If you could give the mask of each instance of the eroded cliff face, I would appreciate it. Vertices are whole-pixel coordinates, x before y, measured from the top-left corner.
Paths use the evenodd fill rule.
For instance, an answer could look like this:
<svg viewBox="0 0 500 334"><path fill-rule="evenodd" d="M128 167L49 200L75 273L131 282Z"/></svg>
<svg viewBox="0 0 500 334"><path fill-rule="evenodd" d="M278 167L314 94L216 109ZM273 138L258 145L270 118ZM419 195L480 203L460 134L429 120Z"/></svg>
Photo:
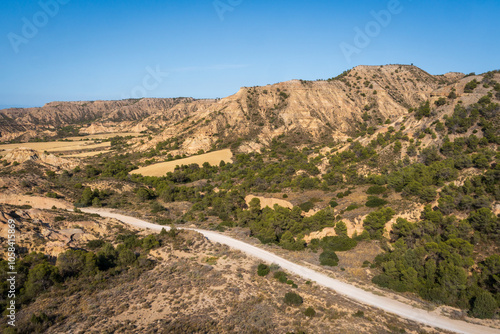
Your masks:
<svg viewBox="0 0 500 334"><path fill-rule="evenodd" d="M257 149L279 135L299 136L302 140L335 139L345 139L357 129L366 111L373 120L395 120L407 113L408 107L415 107L432 96L449 93L452 87L459 84L465 75L456 73L439 76L434 76L414 66L396 65L381 66L359 66L333 80L323 81L308 81L296 80L260 87L243 87L236 94L219 100L196 100L187 98L169 99L150 99L111 101L75 102L53 102L38 108L0 110L0 122L1 140L10 140L16 138L28 139L42 133L55 134L58 126L77 125L82 133L141 131L151 130L156 134L150 142L136 145L138 150L145 150L155 146L159 142L175 136L181 139L181 148L184 153L195 153L201 149L206 150L221 142L229 143L239 141L249 150Z"/></svg>
<svg viewBox="0 0 500 334"><path fill-rule="evenodd" d="M87 132L83 131L82 133L92 133L92 127L98 127L101 132L118 131L122 128L127 129L134 126L139 121L144 119L148 116L168 109L177 104L193 101L189 98L163 99L134 99L115 101L87 101L65 102L51 102L39 108L15 108L0 110L0 140L11 140L15 138L27 139L45 135L50 136L56 135L58 128L70 125L91 129ZM107 125L112 125L109 130Z"/></svg>
<svg viewBox="0 0 500 334"><path fill-rule="evenodd" d="M217 101L194 101L188 104L179 104L167 111L149 116L139 124L151 124L163 130L151 141L138 148L145 150L168 138L175 137L183 137L182 151L188 154L209 149L216 143L225 142L234 142L240 139L243 144L241 148L249 151L258 149L280 135L290 135L299 137L302 141L333 140L345 140L359 128L359 124L363 122L363 114L367 113L374 122L389 119L393 122L407 113L409 107L416 107L439 92L447 95L455 85L463 79L463 74L452 73L441 76L433 76L414 66L387 65L389 66L359 66L335 80L325 81L306 81L296 80L260 87L243 87L236 94Z"/></svg>
<svg viewBox="0 0 500 334"><path fill-rule="evenodd" d="M21 147L10 151L4 155L2 159L10 163L15 163L13 162L22 163L28 161L32 161L50 168L50 167L70 169L76 167L79 163L67 159L61 158L49 153L41 152L28 148Z"/></svg>

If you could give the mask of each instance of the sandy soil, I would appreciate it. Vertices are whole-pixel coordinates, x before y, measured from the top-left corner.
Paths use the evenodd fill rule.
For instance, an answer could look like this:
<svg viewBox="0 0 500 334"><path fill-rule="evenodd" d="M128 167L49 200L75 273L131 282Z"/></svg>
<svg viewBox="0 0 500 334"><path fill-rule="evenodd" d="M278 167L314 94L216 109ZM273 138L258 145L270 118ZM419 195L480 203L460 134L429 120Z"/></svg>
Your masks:
<svg viewBox="0 0 500 334"><path fill-rule="evenodd" d="M280 199L272 198L261 197L261 196L248 195L244 198L248 206L250 202L253 198L257 198L260 200L261 208L268 206L269 208L273 208L275 203L276 204L280 205L279 206L291 209L293 208L293 204L288 201Z"/></svg>
<svg viewBox="0 0 500 334"><path fill-rule="evenodd" d="M0 203L8 204L17 206L28 205L32 206L33 208L44 209L50 209L54 206L57 208L71 210L73 209L73 206L69 203L63 200L61 200L50 198L35 196L21 195L0 193Z"/></svg>
<svg viewBox="0 0 500 334"><path fill-rule="evenodd" d="M420 323L459 333L482 334L499 334L500 330L473 324L458 320L453 320L439 314L438 311L431 312L411 306L384 296L380 296L353 286L317 272L304 266L299 265L267 251L232 238L215 232L197 229L192 229L200 233L213 242L217 242L227 245L232 248L240 250L254 257L270 263L276 263L282 268L303 278L311 280L323 286L334 290L338 293L358 302L375 307L410 320L416 321ZM163 228L169 228L164 226L149 223L145 221L116 213L103 209L92 209L86 208L81 211L92 213L96 213L104 217L108 217L117 219L125 223L138 227L159 231Z"/></svg>
<svg viewBox="0 0 500 334"><path fill-rule="evenodd" d="M166 173L174 171L176 166L193 164L197 164L201 166L203 163L207 162L212 165L219 165L221 160L227 162L232 162L232 152L228 149L222 150L208 153L189 157L188 158L155 164L145 167L140 168L132 171L131 174L140 174L146 176L158 176L156 177L164 176Z"/></svg>

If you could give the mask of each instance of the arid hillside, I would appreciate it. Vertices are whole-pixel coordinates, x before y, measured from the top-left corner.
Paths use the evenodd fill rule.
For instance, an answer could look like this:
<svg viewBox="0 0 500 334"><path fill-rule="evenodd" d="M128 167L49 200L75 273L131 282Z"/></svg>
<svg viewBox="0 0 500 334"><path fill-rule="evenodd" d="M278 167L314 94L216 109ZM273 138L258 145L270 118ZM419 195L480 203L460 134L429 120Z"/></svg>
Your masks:
<svg viewBox="0 0 500 334"><path fill-rule="evenodd" d="M335 78L322 81L310 81L296 80L260 87L243 87L234 95L218 100L197 100L185 98L173 99L148 99L112 101L70 102L51 102L40 108L0 110L0 131L2 140L27 140L35 138L54 137L61 133L63 127L72 126L77 133L88 133L150 130L154 135L154 139L139 149L146 149L167 138L176 137L181 138L181 146L186 153L194 153L201 149L207 150L222 143L229 144L245 142L248 150L257 149L279 135L304 135L308 138L329 140L342 139L355 132L363 121L362 116L364 111L369 111L374 118L383 121L387 119L394 120L405 114L410 107L415 107L432 96L448 94L455 85L458 93L468 79L463 74L451 73L435 77L414 66L404 65L389 65L385 66L359 66Z"/></svg>
<svg viewBox="0 0 500 334"><path fill-rule="evenodd" d="M259 276L257 268L259 262L224 245L212 243L199 234L191 231L178 231L147 236L130 229L118 221L80 214L74 214L61 210L26 210L5 206L0 206L0 225L7 218L17 220L19 230L25 236L19 246L31 249L34 244L57 259L54 267L33 253L25 263L34 267L37 262L42 262L41 266L57 269L60 275L56 284L44 282L43 297L26 304L19 312L17 333L100 333L104 332L137 333L282 333L382 333L401 331L408 333L438 333L432 328L399 318L375 309L357 304L325 288L282 271L277 265L269 266ZM97 264L107 254L110 268L93 268L87 259L84 266L79 266L80 257L93 258L97 254ZM34 288L30 276L20 275L20 279L27 287L27 291ZM125 262L125 253L131 257ZM54 216L59 218L53 224Z"/></svg>
<svg viewBox="0 0 500 334"><path fill-rule="evenodd" d="M15 108L0 110L0 139L4 141L15 139L26 141L33 138L53 137L71 134L72 132L64 133L63 127L74 126L78 129L87 128L80 132L90 134L112 132L117 129L107 130L101 123L111 123L117 127L133 128L136 123L150 115L167 110L179 103L189 103L192 99L179 98L175 99L132 99L117 101L88 101L66 102L52 102L38 108Z"/></svg>

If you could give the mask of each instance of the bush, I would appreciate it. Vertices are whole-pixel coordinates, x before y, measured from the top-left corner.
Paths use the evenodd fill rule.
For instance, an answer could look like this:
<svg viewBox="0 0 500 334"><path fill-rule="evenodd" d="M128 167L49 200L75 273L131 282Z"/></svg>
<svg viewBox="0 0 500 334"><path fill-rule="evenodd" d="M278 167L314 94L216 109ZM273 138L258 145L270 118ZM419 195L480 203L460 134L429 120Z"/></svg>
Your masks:
<svg viewBox="0 0 500 334"><path fill-rule="evenodd" d="M139 200L142 201L146 201L151 199L155 197L154 196L152 192L149 189L142 187L136 191L136 194Z"/></svg>
<svg viewBox="0 0 500 334"><path fill-rule="evenodd" d="M338 257L334 251L328 250L326 250L321 253L319 258L320 262L321 265L332 266L337 266L339 261Z"/></svg>
<svg viewBox="0 0 500 334"><path fill-rule="evenodd" d="M47 192L46 195L46 197L53 198L59 198L58 194L54 192Z"/></svg>
<svg viewBox="0 0 500 334"><path fill-rule="evenodd" d="M88 241L86 247L90 249L97 249L102 247L105 243L103 240L97 239L99 240L92 240Z"/></svg>
<svg viewBox="0 0 500 334"><path fill-rule="evenodd" d="M142 242L142 248L147 251L151 250L151 249L159 247L160 245L158 241L154 235L149 235L143 239Z"/></svg>
<svg viewBox="0 0 500 334"><path fill-rule="evenodd" d="M382 208L369 214L364 220L364 228L369 234L371 239L378 239L382 237L384 231L385 225L388 221L390 221L395 213L391 208Z"/></svg>
<svg viewBox="0 0 500 334"><path fill-rule="evenodd" d="M388 190L385 187L377 185L374 185L367 189L366 193L370 195L377 195L382 194Z"/></svg>
<svg viewBox="0 0 500 334"><path fill-rule="evenodd" d="M324 237L321 241L321 246L324 250L335 251L347 251L356 247L357 243L357 241L348 237L349 236L326 236L328 237Z"/></svg>
<svg viewBox="0 0 500 334"><path fill-rule="evenodd" d="M437 107L442 106L446 104L446 98L442 97L441 97L436 101L434 102Z"/></svg>
<svg viewBox="0 0 500 334"><path fill-rule="evenodd" d="M422 119L424 117L430 117L431 110L429 101L427 101L419 106L419 107L416 111L415 116L418 120Z"/></svg>
<svg viewBox="0 0 500 334"><path fill-rule="evenodd" d="M287 281L287 276L284 272L280 271L278 271L274 273L274 278L278 280L282 283L286 283Z"/></svg>
<svg viewBox="0 0 500 334"><path fill-rule="evenodd" d="M492 294L486 291L482 291L475 299L471 311L472 316L483 319L492 318L495 312L498 307L498 303L492 295Z"/></svg>
<svg viewBox="0 0 500 334"><path fill-rule="evenodd" d="M312 307L308 307L305 311L305 313L304 311L305 316L313 318L311 317L314 317L316 315L316 311Z"/></svg>
<svg viewBox="0 0 500 334"><path fill-rule="evenodd" d="M305 202L299 205L300 208L305 212L307 212L311 210L314 206L314 204L310 201L306 201L308 202Z"/></svg>
<svg viewBox="0 0 500 334"><path fill-rule="evenodd" d="M364 312L359 310L357 312L352 315L355 317L364 317Z"/></svg>
<svg viewBox="0 0 500 334"><path fill-rule="evenodd" d="M126 266L135 262L136 260L136 256L134 252L130 250L125 248L120 251L118 255L118 263L123 266Z"/></svg>
<svg viewBox="0 0 500 334"><path fill-rule="evenodd" d="M343 198L349 196L352 192L349 190L344 191L346 192L340 192L337 194L337 198Z"/></svg>
<svg viewBox="0 0 500 334"><path fill-rule="evenodd" d="M68 250L65 252L60 254L57 259L57 266L59 270L60 275L64 278L76 276L84 269L85 265L85 260L86 252L79 250Z"/></svg>
<svg viewBox="0 0 500 334"><path fill-rule="evenodd" d="M303 300L301 296L296 293L292 292L289 292L285 294L284 301L286 304L291 305L298 306L302 304L303 302Z"/></svg>
<svg viewBox="0 0 500 334"><path fill-rule="evenodd" d="M258 266L257 274L260 276L266 276L270 271L269 265L268 267L267 265L260 263Z"/></svg>
<svg viewBox="0 0 500 334"><path fill-rule="evenodd" d="M25 284L25 297L28 299L36 298L39 294L46 290L54 284L59 282L61 278L60 277L58 268L54 266L47 263L41 263L29 270L29 271L27 280Z"/></svg>
<svg viewBox="0 0 500 334"><path fill-rule="evenodd" d="M472 93L474 90L478 85L478 81L475 79L466 84L464 89L464 93Z"/></svg>
<svg viewBox="0 0 500 334"><path fill-rule="evenodd" d="M151 203L151 213L155 214L161 212L165 211L165 207L162 206L159 202L155 201Z"/></svg>
<svg viewBox="0 0 500 334"><path fill-rule="evenodd" d="M356 209L360 207L358 204L352 203L354 204L350 204L345 210L346 211L351 211Z"/></svg>
<svg viewBox="0 0 500 334"><path fill-rule="evenodd" d="M333 208L334 208L339 205L337 201L336 203L336 201L332 199L329 203L329 205Z"/></svg>
<svg viewBox="0 0 500 334"><path fill-rule="evenodd" d="M365 206L372 208L379 207L384 205L388 203L389 202L385 200L374 196L369 196L368 200L365 204Z"/></svg>

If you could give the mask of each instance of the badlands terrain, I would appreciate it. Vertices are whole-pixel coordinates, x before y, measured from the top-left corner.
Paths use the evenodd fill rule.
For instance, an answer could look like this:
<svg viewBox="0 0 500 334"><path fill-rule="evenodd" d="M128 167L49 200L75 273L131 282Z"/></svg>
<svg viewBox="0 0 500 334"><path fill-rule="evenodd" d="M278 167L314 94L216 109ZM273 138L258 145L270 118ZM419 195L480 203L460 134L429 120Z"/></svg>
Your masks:
<svg viewBox="0 0 500 334"><path fill-rule="evenodd" d="M0 109L0 236L4 255L9 219L16 220L18 271L17 301L19 305L17 333L137 333L384 333L499 332L500 291L500 196L498 160L500 95L500 73L432 75L410 64L378 66L359 66L330 79L314 81L295 80L261 87L242 87L236 94L222 99L198 100L190 98L105 101L51 102L40 108ZM360 302L274 262L237 250L186 228L218 233L272 253L305 268L379 296L385 296L440 318L470 323L461 331L427 319L413 319ZM91 213L97 210L113 211L160 225L154 232ZM1 285L0 307L5 311L7 285ZM13 330L2 323L6 332Z"/></svg>

